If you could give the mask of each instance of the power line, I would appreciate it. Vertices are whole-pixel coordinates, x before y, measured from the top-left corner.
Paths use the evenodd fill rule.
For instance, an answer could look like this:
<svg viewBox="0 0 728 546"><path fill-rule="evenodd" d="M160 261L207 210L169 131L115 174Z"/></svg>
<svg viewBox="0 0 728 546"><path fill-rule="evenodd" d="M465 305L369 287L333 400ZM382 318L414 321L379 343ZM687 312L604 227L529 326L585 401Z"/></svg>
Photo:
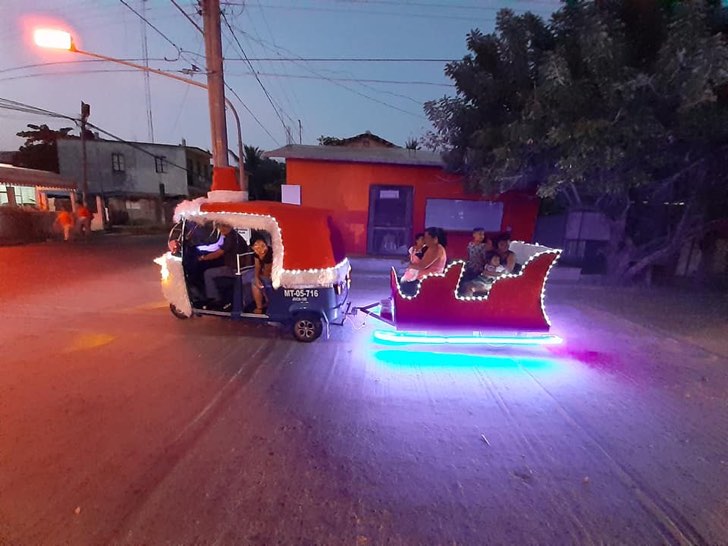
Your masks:
<svg viewBox="0 0 728 546"><path fill-rule="evenodd" d="M81 123L77 118L55 112L23 103L0 97L0 108L50 117L54 118L70 120L77 124ZM100 127L89 122L85 122L88 126L102 133L143 153L152 157L157 157L154 153L145 149L134 142L127 141ZM187 168L177 164L172 161L166 160L168 164L178 168L186 172L191 173Z"/></svg>
<svg viewBox="0 0 728 546"><path fill-rule="evenodd" d="M311 68L304 66L306 70L317 76L349 91L368 100L409 115L421 119L425 119L422 115L414 113L371 96L356 90L349 86L333 79ZM278 46L277 48L290 54L295 55L295 53L285 48ZM297 56L297 58L291 60L297 64L304 59ZM360 84L375 91L387 93L368 86L365 84ZM247 34L243 31L240 31L245 35Z"/></svg>
<svg viewBox="0 0 728 546"><path fill-rule="evenodd" d="M115 73L138 72L138 69L101 69L99 70L73 71L56 72L51 74L44 73L30 74L20 76L16 76L8 78L0 78L0 81L4 82L22 79L38 77L72 75L98 73ZM226 84L227 89L233 94L244 108L256 122L277 145L281 144L262 123L252 110L247 106L233 88ZM76 118L67 118L71 120Z"/></svg>
<svg viewBox="0 0 728 546"><path fill-rule="evenodd" d="M342 57L336 58L332 57L328 58L324 57L312 58L293 58L279 57L275 58L266 57L262 58L250 58L250 60L261 61L293 61L300 60L308 62L355 62L378 63L415 63L419 62L436 63L441 63L461 61L463 59L431 58L350 58ZM247 59L235 58L226 58L225 61L243 61Z"/></svg>
<svg viewBox="0 0 728 546"><path fill-rule="evenodd" d="M135 14L145 23L158 33L162 38L170 44L177 50L178 58L181 56L181 48L175 43L164 33L152 23L145 17L137 11L124 0L119 0L120 2Z"/></svg>
<svg viewBox="0 0 728 546"><path fill-rule="evenodd" d="M416 63L420 62L431 63L438 63L457 62L462 60L462 58L400 58L354 57L288 57L279 56L275 57L249 57L249 61L267 61L296 62L296 61L329 63L330 62L352 62L375 63ZM225 57L225 61L248 61L243 58ZM276 45L275 47L282 50L286 49ZM199 53L197 56L203 57ZM261 44L264 41L260 40Z"/></svg>
<svg viewBox="0 0 728 546"><path fill-rule="evenodd" d="M325 78L317 76L307 75L298 75L283 73L279 73L257 72L261 75L271 77L320 80L327 79L331 81L344 81L362 83L389 84L398 85L417 85L441 87L450 88L454 87L454 84L443 83L422 81L390 80L357 78L347 78L329 77ZM230 73L231 76L235 76L250 75L249 71L241 74Z"/></svg>
<svg viewBox="0 0 728 546"><path fill-rule="evenodd" d="M303 110L303 108L295 95L295 92L287 86L282 85L280 80L274 79L273 81L277 84L283 98L285 100L293 115L300 121L301 116L296 113L296 109L291 98L292 95L299 107ZM260 35L257 31L254 18L252 16L250 11L243 8L241 14L246 14L250 22L251 29L259 39ZM259 13L263 21L275 46L275 39L266 18L265 11L261 9ZM295 125L295 123L291 118L291 116L287 115L292 124ZM243 33L244 38L248 37ZM253 47L251 44L250 46L251 50Z"/></svg>
<svg viewBox="0 0 728 546"><path fill-rule="evenodd" d="M203 29L192 19L190 15L186 13L182 7L175 1L177 0L170 0L172 3L184 16L199 32L204 34Z"/></svg>
<svg viewBox="0 0 728 546"><path fill-rule="evenodd" d="M226 87L235 97L245 109L253 118L258 124L271 138L276 144L280 146L280 143L262 123L257 117L250 109L234 89L226 83Z"/></svg>
<svg viewBox="0 0 728 546"><path fill-rule="evenodd" d="M366 83L396 85L414 85L453 88L455 84L422 81L392 80L356 78L322 77L323 76L267 72L263 72L257 71L259 75L275 78L310 79L311 80L338 81L358 83ZM41 72L1 78L0 81L10 81L31 78L49 76L80 75L84 74L107 73L117 73L138 72L138 69L134 69L116 68L117 69L90 69L68 70L49 72ZM253 72L245 72L241 73L229 73L229 75L237 77L253 75ZM181 70L176 72L186 74L187 72ZM227 89L232 89L226 84ZM5 72L0 69L0 73Z"/></svg>
<svg viewBox="0 0 728 546"><path fill-rule="evenodd" d="M262 123L259 119L247 105L233 88L226 82L224 82L225 88L229 90L237 99L244 108L256 122L278 146L280 143ZM171 0L179 10L183 12L190 22L192 23L202 36L204 36L204 30L195 23L174 0ZM188 52L193 55L205 58L198 53ZM238 160L242 161L242 157Z"/></svg>
<svg viewBox="0 0 728 546"><path fill-rule="evenodd" d="M82 70L72 70L58 71L50 73L39 73L27 74L5 78L0 78L0 81L5 82L17 80L28 79L38 77L60 76L73 75L79 75L103 73L138 73L139 69L123 68L116 69L104 69Z"/></svg>
<svg viewBox="0 0 728 546"><path fill-rule="evenodd" d="M31 68L35 68L47 66L72 64L95 63L104 63L108 61L100 59L77 59L79 60L56 61L52 62L36 63L14 67L4 69L0 69L0 73L4 73L23 70ZM122 61L136 62L143 61L143 58L123 58L125 59L118 59ZM150 58L149 61L162 62L175 62L164 58Z"/></svg>
<svg viewBox="0 0 728 546"><path fill-rule="evenodd" d="M286 124L268 91L255 70L252 64L248 58L241 44L229 22L224 12L221 12L222 18L230 32L241 53L247 62L253 72L255 77L276 114L282 124L284 131L287 131Z"/></svg>
<svg viewBox="0 0 728 546"><path fill-rule="evenodd" d="M316 12L322 12L339 13L359 15L360 14L412 18L416 18L444 20L456 20L473 22L473 16L446 15L440 14L410 13L389 11L376 11L346 8L340 9L329 7L322 7L291 5L280 5L245 2L223 1L221 5L236 6L244 5L249 8L256 8L260 9L264 8L284 10L294 10ZM549 15L555 10L525 10L536 14ZM478 21L489 22L494 22L496 17L478 17ZM399 4L399 7L406 7L406 4Z"/></svg>
<svg viewBox="0 0 728 546"><path fill-rule="evenodd" d="M413 7L418 8L422 7L426 8L451 10L451 9L479 11L499 11L506 8L513 9L511 6L495 6L471 5L452 3L434 3L411 1L404 2L396 0L338 0L337 3L346 3L359 6L380 5L388 5L403 8ZM554 10L559 8L559 2L554 3L547 0L526 0L526 3L532 3L553 6ZM540 8L539 11L545 11Z"/></svg>
<svg viewBox="0 0 728 546"><path fill-rule="evenodd" d="M409 0L405 2L394 0L337 0L341 3L347 3L361 6L365 6L373 4L390 5L401 7L412 7L439 8L487 11L497 11L504 8L497 6L468 5L452 3L444 4L440 3L414 2Z"/></svg>

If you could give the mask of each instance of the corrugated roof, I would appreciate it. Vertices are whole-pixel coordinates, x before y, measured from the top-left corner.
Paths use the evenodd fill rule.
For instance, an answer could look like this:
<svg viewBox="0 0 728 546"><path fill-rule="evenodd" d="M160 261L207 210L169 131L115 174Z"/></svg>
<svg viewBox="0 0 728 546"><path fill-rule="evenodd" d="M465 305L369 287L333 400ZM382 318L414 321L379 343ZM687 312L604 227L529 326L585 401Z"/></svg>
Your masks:
<svg viewBox="0 0 728 546"><path fill-rule="evenodd" d="M444 163L439 153L420 150L412 150L404 148L357 148L341 146L301 145L292 144L264 153L264 157L278 158L344 162L392 164L422 166L444 167Z"/></svg>
<svg viewBox="0 0 728 546"><path fill-rule="evenodd" d="M26 168L0 163L0 184L20 186L35 187L64 190L75 190L77 187L75 181L52 172Z"/></svg>

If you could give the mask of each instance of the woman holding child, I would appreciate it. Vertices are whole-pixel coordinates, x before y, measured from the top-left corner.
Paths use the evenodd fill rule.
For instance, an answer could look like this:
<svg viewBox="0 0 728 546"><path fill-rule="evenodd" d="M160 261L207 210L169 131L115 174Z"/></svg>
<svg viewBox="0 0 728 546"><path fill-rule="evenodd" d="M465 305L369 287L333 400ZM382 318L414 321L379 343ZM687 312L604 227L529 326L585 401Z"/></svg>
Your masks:
<svg viewBox="0 0 728 546"><path fill-rule="evenodd" d="M419 261L410 263L400 285L401 292L408 295L414 295L417 291L420 280L429 275L443 272L447 261L447 257L445 248L446 244L446 233L440 228L434 227L430 227L425 230L423 238L425 249L424 253Z"/></svg>

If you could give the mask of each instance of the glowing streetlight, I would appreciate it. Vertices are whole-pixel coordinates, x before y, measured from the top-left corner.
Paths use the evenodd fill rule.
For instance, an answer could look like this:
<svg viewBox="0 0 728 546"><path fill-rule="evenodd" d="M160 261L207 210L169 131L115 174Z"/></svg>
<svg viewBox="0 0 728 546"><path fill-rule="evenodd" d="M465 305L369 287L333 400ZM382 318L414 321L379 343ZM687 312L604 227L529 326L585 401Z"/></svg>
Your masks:
<svg viewBox="0 0 728 546"><path fill-rule="evenodd" d="M175 74L124 60L86 51L76 48L70 33L56 29L36 29L33 34L34 41L39 47L70 51L101 60L119 64L180 81L209 91L209 86L192 79L182 77ZM239 115L230 100L224 97L225 104L229 107L236 121L238 145L239 187L241 191L247 192L244 176L244 160L242 140L242 130Z"/></svg>
<svg viewBox="0 0 728 546"><path fill-rule="evenodd" d="M33 34L34 41L39 47L64 50L71 51L75 50L71 34L65 31L54 29L36 29Z"/></svg>

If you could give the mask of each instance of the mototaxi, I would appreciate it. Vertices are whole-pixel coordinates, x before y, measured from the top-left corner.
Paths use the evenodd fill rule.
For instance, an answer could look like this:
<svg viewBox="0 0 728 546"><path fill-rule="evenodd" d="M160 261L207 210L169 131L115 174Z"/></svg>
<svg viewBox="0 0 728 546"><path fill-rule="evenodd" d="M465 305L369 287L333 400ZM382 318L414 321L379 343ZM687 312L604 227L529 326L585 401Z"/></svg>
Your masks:
<svg viewBox="0 0 728 546"><path fill-rule="evenodd" d="M211 316L276 324L288 327L299 342L313 342L325 333L328 338L331 325L341 325L347 315L351 265L344 254L343 247L326 211L302 206L263 201L241 202L212 202L200 199L181 203L175 211L176 228L170 233L170 239L180 244L170 245L170 251L155 260L162 268L162 290L174 316L181 319L197 316ZM217 309L206 308L193 294L185 252L194 251L185 237L191 221L199 225L214 222L229 225L249 244L252 234L262 235L272 250L271 283L264 287L267 308L263 314L253 313L254 303L252 295L250 270L254 265L252 252L238 254L234 276L219 278L215 281L225 304Z"/></svg>

